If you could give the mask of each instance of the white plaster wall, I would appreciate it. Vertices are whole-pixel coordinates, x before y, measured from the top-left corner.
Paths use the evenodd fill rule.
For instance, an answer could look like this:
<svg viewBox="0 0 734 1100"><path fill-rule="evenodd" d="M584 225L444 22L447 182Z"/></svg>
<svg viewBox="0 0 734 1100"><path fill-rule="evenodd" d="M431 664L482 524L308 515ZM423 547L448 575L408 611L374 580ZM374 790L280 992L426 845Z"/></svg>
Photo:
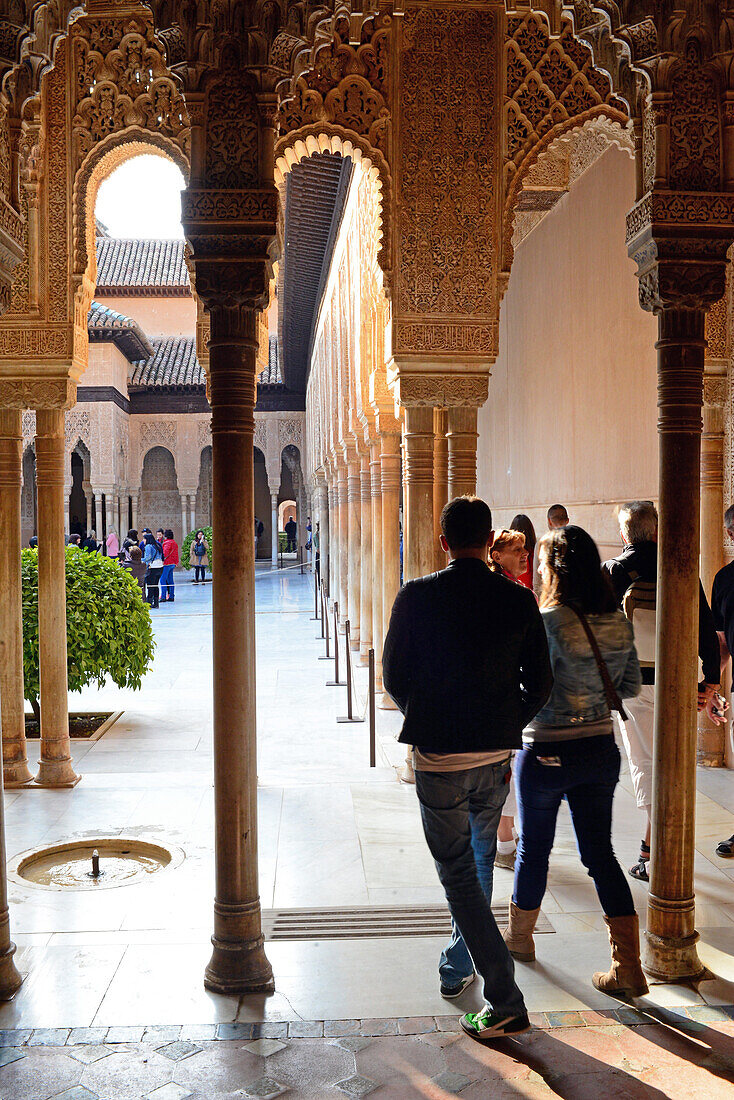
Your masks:
<svg viewBox="0 0 734 1100"><path fill-rule="evenodd" d="M619 551L616 506L624 500L657 497L656 374L656 319L639 308L635 267L625 251L625 215L634 203L634 164L627 153L610 147L572 187L570 191L518 247L500 318L500 351L489 386L489 401L479 412L478 491L491 505L496 527L507 523L518 510L529 514L539 535L546 529L545 512L550 503L565 503L572 520L586 527L599 543L603 557Z"/></svg>

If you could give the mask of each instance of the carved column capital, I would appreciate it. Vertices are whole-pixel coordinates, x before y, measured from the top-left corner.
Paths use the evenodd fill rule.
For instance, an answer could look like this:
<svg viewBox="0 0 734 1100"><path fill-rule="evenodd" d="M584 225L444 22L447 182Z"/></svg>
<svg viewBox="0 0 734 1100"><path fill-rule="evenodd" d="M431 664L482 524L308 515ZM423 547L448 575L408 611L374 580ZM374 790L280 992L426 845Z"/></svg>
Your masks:
<svg viewBox="0 0 734 1100"><path fill-rule="evenodd" d="M656 190L648 192L627 215L627 240L629 255L637 262L640 303L643 309L656 313L668 308L677 309L706 310L724 295L728 247L734 239L734 193L689 192Z"/></svg>
<svg viewBox="0 0 734 1100"><path fill-rule="evenodd" d="M463 406L479 408L487 400L489 375L489 370L463 370L459 368L451 372L423 372L407 370L403 367L393 367L392 382L396 400L403 407L444 407Z"/></svg>
<svg viewBox="0 0 734 1100"><path fill-rule="evenodd" d="M76 381L70 378L37 378L0 376L0 407L12 409L69 409L76 403Z"/></svg>

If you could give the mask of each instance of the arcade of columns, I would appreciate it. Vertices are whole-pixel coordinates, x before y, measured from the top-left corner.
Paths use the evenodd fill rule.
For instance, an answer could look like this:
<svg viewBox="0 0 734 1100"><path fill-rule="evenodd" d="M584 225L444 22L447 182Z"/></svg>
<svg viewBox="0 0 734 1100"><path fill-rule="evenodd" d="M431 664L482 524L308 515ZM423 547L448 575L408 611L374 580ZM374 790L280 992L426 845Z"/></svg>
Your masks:
<svg viewBox="0 0 734 1100"><path fill-rule="evenodd" d="M24 2L2 23L0 117L0 458L0 520L6 539L0 562L0 675L5 763L12 782L29 782L27 763L17 755L22 717L19 548L21 415L36 410L43 785L75 784L66 735L66 648L63 574L64 410L73 405L86 360L86 318L94 287L93 198L121 145L145 141L190 170L182 217L207 336L213 455L213 524L222 579L213 589L213 661L216 858L213 951L204 982L213 991L236 994L273 988L273 973L264 951L257 880L253 520L253 415L259 325L282 236L276 183L300 157L327 150L354 157L361 220L332 275L342 286L335 322L317 336L308 417L330 577L363 639L379 642L396 582L395 538L400 445L403 449L405 576L424 574L436 565L434 515L445 496L474 487L476 418L497 352L499 303L511 269L513 219L529 169L557 138L600 116L632 130L637 168L637 201L627 219L628 248L638 267L641 306L658 316L660 507L656 760L652 874L645 953L648 970L663 980L700 974L693 889L696 619L706 312L724 296L727 251L734 238L734 12L729 3L668 5L623 0L603 11L585 3L527 2L512 9L498 0L387 0L316 5L312 0L152 1L150 9L125 0L88 0L83 14L68 1ZM9 933L0 818L0 996L9 997L20 983ZM707 378L705 472L719 437L714 384ZM336 331L349 369L337 382L331 342ZM371 578L356 573L356 538L373 562ZM706 472L704 518L712 523L715 488Z"/></svg>

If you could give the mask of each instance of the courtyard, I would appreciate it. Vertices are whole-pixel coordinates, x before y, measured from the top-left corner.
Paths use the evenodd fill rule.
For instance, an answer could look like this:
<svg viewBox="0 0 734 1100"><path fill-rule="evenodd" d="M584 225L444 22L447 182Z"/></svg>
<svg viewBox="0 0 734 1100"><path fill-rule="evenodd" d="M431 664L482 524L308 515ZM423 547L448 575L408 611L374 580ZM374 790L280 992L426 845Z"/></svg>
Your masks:
<svg viewBox="0 0 734 1100"><path fill-rule="evenodd" d="M8 859L30 848L76 838L120 835L149 839L185 853L182 862L139 885L79 892L49 891L10 881L10 903L19 968L27 977L15 999L1 1007L1 1097L211 1097L279 1094L247 1091L264 1077L300 1096L337 1095L332 1088L357 1076L372 1085L347 1084L341 1092L368 1087L378 1096L486 1096L535 1096L592 1096L602 1087L612 1096L726 1096L734 1083L734 866L713 856L715 841L734 832L729 772L698 768L696 888L702 959L716 977L697 986L656 985L632 1009L594 990L588 978L608 957L607 937L593 886L582 871L565 810L556 840L536 964L517 964L518 978L538 1031L488 1052L457 1034L459 1014L482 1004L479 982L454 1003L440 998L436 966L444 935L395 935L381 923L387 906L402 920L410 909L416 922L435 920L444 898L422 835L414 788L396 780L403 753L395 741L397 713L378 709L378 767L369 769L367 724L338 725L335 718L345 710L345 689L324 686L334 663L318 660L324 649L313 615L313 578L288 567L256 573L259 865L267 952L275 972L276 993L229 998L206 992L200 978L209 953L214 834L211 717L211 589L179 578L175 603L153 613L157 647L154 666L139 693L109 687L72 696L72 709L123 711L116 723L96 743L73 742L74 762L83 779L75 789L6 791ZM616 797L615 845L623 861L633 856L641 825L626 774ZM512 873L496 868L494 903L506 907L512 888ZM357 668L357 709L361 714L366 692L366 670ZM633 882L636 905L644 922L647 887ZM347 918L359 912L368 932L353 936ZM281 938L276 918L285 916L296 929ZM332 930L318 929L327 910Z"/></svg>

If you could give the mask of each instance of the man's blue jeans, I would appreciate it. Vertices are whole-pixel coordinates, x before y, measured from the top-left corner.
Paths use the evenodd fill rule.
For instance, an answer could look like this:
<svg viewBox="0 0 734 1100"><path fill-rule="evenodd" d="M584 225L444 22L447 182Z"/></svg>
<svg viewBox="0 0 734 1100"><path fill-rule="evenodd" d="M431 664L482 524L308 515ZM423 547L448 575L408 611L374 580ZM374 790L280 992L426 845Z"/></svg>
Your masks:
<svg viewBox="0 0 734 1100"><path fill-rule="evenodd" d="M508 789L506 778L509 768L508 761L462 771L437 773L416 771L416 786L425 836L447 898L452 918L453 931L450 943L443 951L439 970L442 982L454 986L476 969L483 979L485 1000L500 1014L515 1016L525 1012L523 997L514 980L514 965L491 911L491 895L497 828Z"/></svg>
<svg viewBox="0 0 734 1100"><path fill-rule="evenodd" d="M160 584L161 586L161 599L164 600L175 597L175 592L173 576L175 565L165 565L161 574Z"/></svg>

